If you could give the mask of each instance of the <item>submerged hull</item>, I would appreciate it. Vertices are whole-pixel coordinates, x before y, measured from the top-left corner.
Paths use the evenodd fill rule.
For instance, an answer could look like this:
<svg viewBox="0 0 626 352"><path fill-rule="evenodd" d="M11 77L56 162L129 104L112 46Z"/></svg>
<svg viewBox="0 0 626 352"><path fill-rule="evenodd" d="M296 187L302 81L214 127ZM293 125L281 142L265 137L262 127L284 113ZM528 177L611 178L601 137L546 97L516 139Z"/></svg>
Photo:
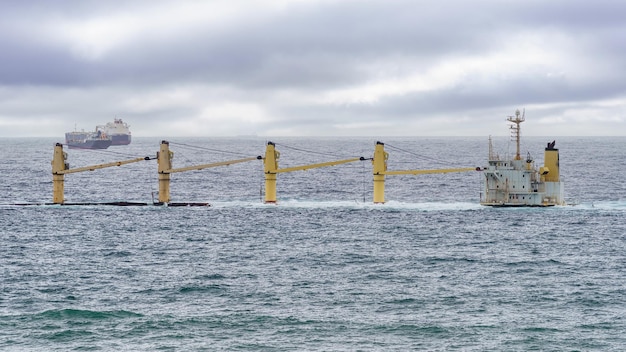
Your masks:
<svg viewBox="0 0 626 352"><path fill-rule="evenodd" d="M481 205L485 206L496 207L551 207L557 205L555 204L530 204L510 203L487 203L481 202Z"/></svg>

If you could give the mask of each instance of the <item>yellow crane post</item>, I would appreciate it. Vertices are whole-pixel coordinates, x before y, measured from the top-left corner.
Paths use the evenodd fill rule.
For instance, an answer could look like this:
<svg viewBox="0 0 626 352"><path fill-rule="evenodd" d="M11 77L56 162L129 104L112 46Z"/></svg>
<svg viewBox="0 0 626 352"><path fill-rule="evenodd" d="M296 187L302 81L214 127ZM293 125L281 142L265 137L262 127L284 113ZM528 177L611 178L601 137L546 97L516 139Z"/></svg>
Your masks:
<svg viewBox="0 0 626 352"><path fill-rule="evenodd" d="M389 155L384 149L384 143L377 141L375 148L374 156L372 160L373 170L373 202L377 204L385 202L384 196L385 192L385 174L387 170L387 163Z"/></svg>
<svg viewBox="0 0 626 352"><path fill-rule="evenodd" d="M53 204L64 204L64 178L65 174L75 173L79 172L88 171L116 166L147 160L151 160L153 158L147 157L141 157L122 161L118 161L102 164L70 169L69 164L67 161L67 154L63 150L63 145L60 143L56 143L55 145L52 163L53 191Z"/></svg>
<svg viewBox="0 0 626 352"><path fill-rule="evenodd" d="M168 141L163 140L161 143L160 150L157 156L158 163L159 185L159 203L164 204L170 202L170 174L175 173L196 170L200 170L208 168L230 165L255 160L259 160L264 159L260 156L252 157L206 164L196 165L178 168L172 168L172 161L174 153L170 151Z"/></svg>
<svg viewBox="0 0 626 352"><path fill-rule="evenodd" d="M280 154L275 148L275 144L272 142L267 142L266 151L264 161L265 187L265 203L277 203L276 191L277 173L283 173L318 168L343 164L353 162L366 160L362 157L312 164L292 167L280 169L278 165Z"/></svg>
<svg viewBox="0 0 626 352"><path fill-rule="evenodd" d="M276 187L277 181L278 160L280 157L280 152L275 149L275 144L271 141L267 143L264 161L265 187L265 203L276 203L277 195Z"/></svg>
<svg viewBox="0 0 626 352"><path fill-rule="evenodd" d="M385 188L385 175L410 175L431 174L435 174L472 171L480 170L480 168L473 167L467 168L432 169L418 170L401 170L391 171L387 170L388 153L384 149L384 143L380 142L377 142L375 148L374 156L372 160L373 168L373 202L376 204L380 204L385 203L385 194L384 196Z"/></svg>

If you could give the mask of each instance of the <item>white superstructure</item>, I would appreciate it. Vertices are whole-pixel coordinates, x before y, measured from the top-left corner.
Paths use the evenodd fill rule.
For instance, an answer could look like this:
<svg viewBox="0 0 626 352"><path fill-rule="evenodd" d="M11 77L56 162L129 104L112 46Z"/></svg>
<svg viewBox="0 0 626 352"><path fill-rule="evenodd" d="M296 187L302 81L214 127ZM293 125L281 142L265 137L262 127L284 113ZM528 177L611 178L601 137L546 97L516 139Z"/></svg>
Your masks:
<svg viewBox="0 0 626 352"><path fill-rule="evenodd" d="M116 118L113 122L109 122L105 125L100 125L95 128L101 131L111 138L112 142L112 145L127 145L131 143L131 133L129 127L131 127L120 119Z"/></svg>
<svg viewBox="0 0 626 352"><path fill-rule="evenodd" d="M491 139L489 141L489 157L488 166L482 169L484 176L484 187L480 203L487 206L544 206L565 205L563 185L560 181L559 168L559 156L558 151L555 147L555 141L548 143L545 151L544 166L537 168L533 159L529 155L523 160L520 154L520 124L525 121L524 115L517 109L515 117L511 116L506 120L512 123L511 128L512 136L516 142L516 156L511 160L502 160L493 150Z"/></svg>

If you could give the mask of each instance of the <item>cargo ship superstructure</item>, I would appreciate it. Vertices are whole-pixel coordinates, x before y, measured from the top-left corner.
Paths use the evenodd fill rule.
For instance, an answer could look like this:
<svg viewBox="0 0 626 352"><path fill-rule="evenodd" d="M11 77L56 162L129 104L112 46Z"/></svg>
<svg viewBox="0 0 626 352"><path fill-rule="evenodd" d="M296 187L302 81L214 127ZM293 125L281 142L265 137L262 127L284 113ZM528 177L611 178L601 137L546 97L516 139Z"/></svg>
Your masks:
<svg viewBox="0 0 626 352"><path fill-rule="evenodd" d="M113 122L109 122L106 124L97 126L96 129L101 131L107 135L111 140L113 146L120 145L127 145L131 143L131 133L129 128L130 126L121 119L115 118Z"/></svg>
<svg viewBox="0 0 626 352"><path fill-rule="evenodd" d="M514 117L510 115L506 120L512 123L510 127L512 136L516 143L516 156L511 160L503 160L494 152L490 137L489 142L489 155L488 166L482 169L484 176L484 188L480 201L480 205L491 206L515 207L526 206L546 206L565 205L563 185L560 180L559 167L559 153L555 146L555 141L547 143L544 156L544 166L537 168L530 154L524 159L520 156L520 124L525 121L524 115L517 110Z"/></svg>

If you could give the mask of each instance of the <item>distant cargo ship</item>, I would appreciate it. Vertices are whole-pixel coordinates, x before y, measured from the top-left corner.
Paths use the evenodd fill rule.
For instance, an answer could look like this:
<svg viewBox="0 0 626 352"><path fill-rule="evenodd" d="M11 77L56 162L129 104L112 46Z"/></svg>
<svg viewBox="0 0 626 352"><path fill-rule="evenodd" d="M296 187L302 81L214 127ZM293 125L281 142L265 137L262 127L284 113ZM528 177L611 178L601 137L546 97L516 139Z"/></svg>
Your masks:
<svg viewBox="0 0 626 352"><path fill-rule="evenodd" d="M96 130L101 131L107 136L111 139L113 146L122 145L127 145L131 143L131 133L129 129L130 126L121 119L114 119L114 122L109 122L105 125L100 125L96 127Z"/></svg>
<svg viewBox="0 0 626 352"><path fill-rule="evenodd" d="M106 136L103 132L98 130L99 131L93 132L77 131L69 132L65 133L66 144L69 148L74 149L106 149L112 145L112 140Z"/></svg>

